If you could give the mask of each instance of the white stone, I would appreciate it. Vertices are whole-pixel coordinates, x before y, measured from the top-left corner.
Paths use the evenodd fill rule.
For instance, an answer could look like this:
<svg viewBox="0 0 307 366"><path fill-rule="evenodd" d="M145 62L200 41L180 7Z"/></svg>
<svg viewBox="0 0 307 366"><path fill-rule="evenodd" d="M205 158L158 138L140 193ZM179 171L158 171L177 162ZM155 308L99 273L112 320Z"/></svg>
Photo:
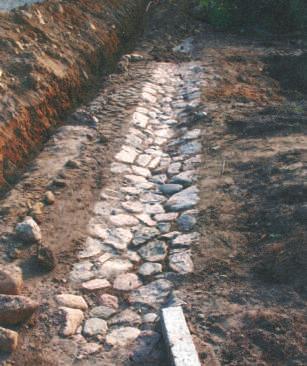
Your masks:
<svg viewBox="0 0 307 366"><path fill-rule="evenodd" d="M152 175L151 174L150 170L146 168L133 165L132 168L133 173L137 175L144 176L142 177L148 178Z"/></svg>
<svg viewBox="0 0 307 366"><path fill-rule="evenodd" d="M82 323L84 319L84 315L82 311L79 309L73 309L65 307L60 307L60 309L63 313L65 318L62 327L60 331L61 335L68 337L74 335L77 331L77 330Z"/></svg>
<svg viewBox="0 0 307 366"><path fill-rule="evenodd" d="M127 202L122 202L122 207L127 211L131 213L142 213L143 211L143 206L140 202L136 201L125 201Z"/></svg>
<svg viewBox="0 0 307 366"><path fill-rule="evenodd" d="M22 222L17 224L16 228L16 232L20 239L26 242L37 242L41 241L42 237L40 228L33 218L29 216L27 216Z"/></svg>
<svg viewBox="0 0 307 366"><path fill-rule="evenodd" d="M129 146L123 146L121 151L115 156L116 160L117 160L124 163L133 163L137 155L137 153L135 149Z"/></svg>
<svg viewBox="0 0 307 366"><path fill-rule="evenodd" d="M139 336L141 332L139 329L132 327L123 327L121 328L117 328L112 331L106 336L106 343L113 346L124 347L128 345L134 341Z"/></svg>
<svg viewBox="0 0 307 366"><path fill-rule="evenodd" d="M94 291L104 289L110 287L111 285L108 280L104 279L93 279L82 284L82 288L89 291Z"/></svg>
<svg viewBox="0 0 307 366"><path fill-rule="evenodd" d="M111 223L118 227L123 226L135 226L139 223L138 219L133 216L124 214L119 214L117 215L111 215L109 218Z"/></svg>
<svg viewBox="0 0 307 366"><path fill-rule="evenodd" d="M105 335L108 329L106 321L102 319L98 318L90 318L85 322L83 330L83 334L87 336L94 336L101 335Z"/></svg>
<svg viewBox="0 0 307 366"><path fill-rule="evenodd" d="M113 288L117 290L124 291L130 291L139 287L143 284L142 283L139 279L137 275L133 273L125 273L118 276L117 276L113 284Z"/></svg>
<svg viewBox="0 0 307 366"><path fill-rule="evenodd" d="M79 296L71 294L60 294L55 297L57 303L61 306L77 309L83 310L87 310L88 306L86 302L82 296Z"/></svg>

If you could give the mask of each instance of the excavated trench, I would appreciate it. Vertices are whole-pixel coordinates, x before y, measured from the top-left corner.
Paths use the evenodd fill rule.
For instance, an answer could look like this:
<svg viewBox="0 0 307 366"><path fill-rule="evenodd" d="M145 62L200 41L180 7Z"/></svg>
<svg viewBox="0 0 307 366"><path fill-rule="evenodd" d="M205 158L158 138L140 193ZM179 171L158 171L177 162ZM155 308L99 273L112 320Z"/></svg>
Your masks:
<svg viewBox="0 0 307 366"><path fill-rule="evenodd" d="M0 91L1 95L0 106L0 186L5 187L14 184L16 176L21 172L25 163L39 151L43 143L47 140L55 126L62 123L65 114L93 94L98 77L109 72L120 54L129 48L141 28L145 4L144 0L133 0L129 1L113 0L99 1L95 0L67 1L50 0L45 2L17 8L9 12L0 12Z"/></svg>
<svg viewBox="0 0 307 366"><path fill-rule="evenodd" d="M131 54L120 63L121 71L107 76L119 55L131 45L141 27L145 1L84 1L50 1L2 14L1 30L5 35L1 51L3 88L6 94L1 101L1 135L2 183L5 188L0 211L0 265L5 267L10 262L21 267L24 279L23 294L41 305L27 323L7 326L18 333L18 346L14 353L0 353L0 364L29 365L150 365L169 366L169 357L163 341L160 320L160 307L181 304L175 290L182 278L193 271L190 247L199 237L193 230L198 199L197 170L201 162L201 129L196 128L205 114L199 113L202 66L197 62L163 62L154 60L150 53L150 40L141 37L137 52ZM56 267L50 272L50 256L40 261L36 244L28 245L16 233L16 224L29 215L40 225L43 248L49 248L56 260ZM189 229L175 220L185 214L192 225ZM65 295L78 297L83 306L67 302ZM52 192L55 197L51 205L46 199L46 191Z"/></svg>

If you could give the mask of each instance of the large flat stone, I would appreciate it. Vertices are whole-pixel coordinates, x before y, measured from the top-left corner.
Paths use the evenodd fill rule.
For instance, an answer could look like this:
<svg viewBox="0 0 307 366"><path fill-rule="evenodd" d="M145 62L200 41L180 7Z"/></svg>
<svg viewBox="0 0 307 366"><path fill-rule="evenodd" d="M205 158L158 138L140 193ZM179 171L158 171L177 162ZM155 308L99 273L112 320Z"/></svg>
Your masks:
<svg viewBox="0 0 307 366"><path fill-rule="evenodd" d="M136 150L132 147L128 146L123 146L121 151L115 156L116 160L117 160L124 163L133 163L137 155L137 154Z"/></svg>
<svg viewBox="0 0 307 366"><path fill-rule="evenodd" d="M114 225L118 227L127 226L136 226L138 223L138 219L131 215L122 214L119 214L115 215L111 215L109 218L110 222Z"/></svg>
<svg viewBox="0 0 307 366"><path fill-rule="evenodd" d="M143 226L139 228L134 234L133 244L137 246L145 243L151 239L152 239L156 237L160 234L160 232L157 228L153 227L145 227Z"/></svg>
<svg viewBox="0 0 307 366"><path fill-rule="evenodd" d="M116 277L115 281L114 282L113 287L115 290L124 291L130 291L139 287L143 284L142 283L139 279L137 275L133 273L123 273Z"/></svg>
<svg viewBox="0 0 307 366"><path fill-rule="evenodd" d="M180 251L175 253L174 253L169 256L169 265L172 270L178 273L183 274L192 273L194 269L193 262L191 258L191 253L188 251Z"/></svg>
<svg viewBox="0 0 307 366"><path fill-rule="evenodd" d="M97 274L107 279L112 279L119 275L119 274L130 271L133 267L133 266L130 260L126 259L116 258L112 258L106 262L101 265L97 271Z"/></svg>
<svg viewBox="0 0 307 366"><path fill-rule="evenodd" d="M82 323L84 319L84 315L82 311L79 309L74 309L66 307L60 307L60 309L64 316L64 319L60 332L61 335L67 337L74 335L79 327Z"/></svg>
<svg viewBox="0 0 307 366"><path fill-rule="evenodd" d="M90 318L85 322L83 330L83 334L86 336L91 336L89 337L100 335L104 335L106 334L108 329L106 321L102 319L98 318Z"/></svg>
<svg viewBox="0 0 307 366"><path fill-rule="evenodd" d="M165 303L172 290L173 285L170 281L162 279L152 282L133 291L131 293L128 299L131 304L142 304L150 306L157 309Z"/></svg>
<svg viewBox="0 0 307 366"><path fill-rule="evenodd" d="M151 262L157 262L162 261L166 258L167 254L167 245L162 241L155 240L155 241L150 242L139 249L138 252L144 260Z"/></svg>
<svg viewBox="0 0 307 366"><path fill-rule="evenodd" d="M137 339L141 332L138 328L130 327L120 327L122 328L117 328L111 331L106 337L106 343L112 346L119 347L124 347L130 344L136 339Z"/></svg>
<svg viewBox="0 0 307 366"><path fill-rule="evenodd" d="M199 192L198 188L196 186L192 186L188 188L187 188L182 191L171 196L169 200L166 202L165 207L168 211L172 211L177 212L181 211L188 210L196 206L199 200L198 192Z"/></svg>

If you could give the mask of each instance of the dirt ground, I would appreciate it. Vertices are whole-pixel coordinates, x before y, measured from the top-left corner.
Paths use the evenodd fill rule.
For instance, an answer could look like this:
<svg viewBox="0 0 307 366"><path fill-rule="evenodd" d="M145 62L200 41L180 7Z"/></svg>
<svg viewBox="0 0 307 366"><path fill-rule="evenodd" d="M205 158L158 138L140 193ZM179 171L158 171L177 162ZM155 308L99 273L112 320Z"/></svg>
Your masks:
<svg viewBox="0 0 307 366"><path fill-rule="evenodd" d="M307 365L306 324L306 297L307 253L306 247L307 199L306 173L307 165L307 152L306 123L307 119L306 84L302 75L307 45L305 40L290 37L258 39L250 35L233 35L214 31L205 23L187 15L189 5L184 1L171 1L151 10L147 16L147 27L136 48L148 55L148 60L179 62L194 59L202 62L206 73L206 84L203 89L203 108L209 114L205 122L204 155L201 183L201 199L198 228L201 233L201 241L193 248L196 273L176 283L186 303L184 308L192 334L204 365ZM20 253L17 248L7 245L11 238L6 238L4 246L9 260L20 258L30 268L25 293L46 301L34 319L20 330L22 342L19 351L2 364L21 366L39 365L46 366L53 365L49 342L58 323L51 304L54 292L65 288L64 278L84 237L84 229L88 221L91 205L107 178L107 167L125 131L124 121L137 99L137 95L126 105L127 115L115 126L111 118L100 131L101 143L93 149L90 135L83 153L84 163L78 171L64 171L66 185L59 190L60 199L54 206L50 206L41 218L43 233L58 258L58 268L50 274L34 272L31 263L31 247ZM48 182L29 176L27 181L20 180L17 186L18 196L3 198L10 201L10 206L1 208L2 234L26 212L28 200L35 202L41 198ZM125 82L137 83L137 79L129 81L125 75L118 75L103 84L105 97L112 96ZM187 56L176 53L171 50L180 40L190 36L194 37L195 51ZM99 360L105 365L113 365L111 353L109 359ZM102 162L93 157L98 153L106 156ZM67 342L66 352L73 352ZM50 325L49 318L55 319ZM145 76L139 74L140 81Z"/></svg>

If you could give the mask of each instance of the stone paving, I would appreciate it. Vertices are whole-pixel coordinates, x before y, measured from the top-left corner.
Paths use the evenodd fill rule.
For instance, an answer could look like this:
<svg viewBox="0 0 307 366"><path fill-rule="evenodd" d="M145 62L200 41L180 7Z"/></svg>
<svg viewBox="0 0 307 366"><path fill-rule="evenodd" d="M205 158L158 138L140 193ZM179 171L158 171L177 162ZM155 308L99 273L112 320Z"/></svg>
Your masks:
<svg viewBox="0 0 307 366"><path fill-rule="evenodd" d="M60 334L65 337L73 337L85 353L95 352L99 349L102 339L107 345L125 347L138 338L140 344L145 341L147 351L152 353L160 338L156 325L159 320L161 308L174 300L172 277L193 273L193 263L191 257L191 248L199 236L195 229L197 218L197 204L199 199L197 186L198 168L201 163L201 141L202 131L194 128L191 116L195 116L200 100L200 81L201 69L196 63L176 65L168 63L157 63L150 77L143 87L140 100L128 127L126 140L115 156L110 169L111 178L100 194L100 199L93 208L93 215L88 225L88 237L79 256L79 262L75 263L68 279L72 293L58 294L56 300L64 320ZM86 344L77 340L82 338L86 340Z"/></svg>

